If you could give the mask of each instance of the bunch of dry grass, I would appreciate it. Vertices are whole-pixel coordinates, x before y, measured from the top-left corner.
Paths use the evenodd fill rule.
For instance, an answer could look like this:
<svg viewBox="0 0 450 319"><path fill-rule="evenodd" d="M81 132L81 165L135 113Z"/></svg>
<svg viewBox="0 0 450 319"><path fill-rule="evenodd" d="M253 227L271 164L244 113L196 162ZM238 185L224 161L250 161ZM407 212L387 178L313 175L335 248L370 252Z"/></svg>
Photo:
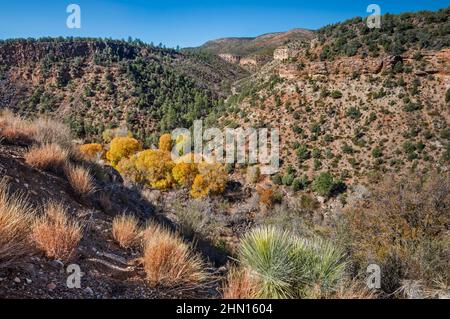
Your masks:
<svg viewBox="0 0 450 319"><path fill-rule="evenodd" d="M34 127L29 121L25 120L20 117L15 115L9 110L4 110L0 115L0 136L4 139L9 142L18 142L29 143L32 141L34 134Z"/></svg>
<svg viewBox="0 0 450 319"><path fill-rule="evenodd" d="M360 282L355 279L351 280L346 279L342 281L337 287L333 293L325 295L325 298L330 299L375 299L378 294L374 291L368 289L367 285L364 284L364 282ZM319 295L323 297L322 293Z"/></svg>
<svg viewBox="0 0 450 319"><path fill-rule="evenodd" d="M223 299L257 299L259 289L257 280L256 280L255 276L252 276L250 271L246 269L235 268L231 268L228 274L226 286L223 289Z"/></svg>
<svg viewBox="0 0 450 319"><path fill-rule="evenodd" d="M58 144L61 148L69 150L72 148L72 138L70 128L66 125L60 122L50 119L51 118L40 117L32 122L33 130L33 139L40 144Z"/></svg>
<svg viewBox="0 0 450 319"><path fill-rule="evenodd" d="M207 275L203 269L204 265L200 257L192 252L191 247L180 238L168 230L154 225L150 225L144 232L144 254L143 258L144 268L149 282L151 286L161 285L167 287L177 287L180 289L188 290L200 287L204 284Z"/></svg>
<svg viewBox="0 0 450 319"><path fill-rule="evenodd" d="M0 268L8 267L14 264L24 257L32 252L32 246L29 240L29 236L34 216L34 211L24 198L16 195L8 196L6 179L1 179L0 182Z"/></svg>
<svg viewBox="0 0 450 319"><path fill-rule="evenodd" d="M37 247L45 253L47 257L58 259L64 261L69 261L75 257L76 249L82 237L82 228L78 222L74 221L69 218L65 207L61 204L53 202L49 202L45 208L45 215L37 220L33 226L32 237Z"/></svg>
<svg viewBox="0 0 450 319"><path fill-rule="evenodd" d="M86 196L94 191L94 182L89 170L81 166L75 166L70 164L66 165L64 169L66 177L73 190L77 195L82 196Z"/></svg>
<svg viewBox="0 0 450 319"><path fill-rule="evenodd" d="M113 221L112 230L113 238L118 242L121 247L125 248L129 248L134 246L137 244L139 236L139 223L136 217L131 215L127 215L123 214L123 215L116 217Z"/></svg>
<svg viewBox="0 0 450 319"><path fill-rule="evenodd" d="M45 144L41 146L35 146L30 149L25 155L25 159L26 163L35 168L44 170L48 171L59 172L63 169L66 164L68 160L68 151L62 148L57 144Z"/></svg>

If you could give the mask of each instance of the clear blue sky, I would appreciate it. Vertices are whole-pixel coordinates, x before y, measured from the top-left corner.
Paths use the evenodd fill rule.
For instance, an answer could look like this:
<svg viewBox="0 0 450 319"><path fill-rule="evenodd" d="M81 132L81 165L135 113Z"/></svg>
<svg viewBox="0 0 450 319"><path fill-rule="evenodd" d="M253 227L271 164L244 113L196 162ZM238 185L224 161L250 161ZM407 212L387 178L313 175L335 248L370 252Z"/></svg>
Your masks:
<svg viewBox="0 0 450 319"><path fill-rule="evenodd" d="M169 47L182 46L180 47L196 46L212 39L231 36L253 36L276 31L284 31L294 28L316 29L328 24L341 21L356 16L367 16L366 9L369 4L374 3L380 5L383 14L423 10L435 10L450 6L450 0L284 0L269 1L261 0L208 0L68 0L0 0L0 39L23 37L66 36L110 37L117 39L138 38L146 42L163 43ZM67 15L66 7L72 3L80 5L82 29L67 29L66 24Z"/></svg>

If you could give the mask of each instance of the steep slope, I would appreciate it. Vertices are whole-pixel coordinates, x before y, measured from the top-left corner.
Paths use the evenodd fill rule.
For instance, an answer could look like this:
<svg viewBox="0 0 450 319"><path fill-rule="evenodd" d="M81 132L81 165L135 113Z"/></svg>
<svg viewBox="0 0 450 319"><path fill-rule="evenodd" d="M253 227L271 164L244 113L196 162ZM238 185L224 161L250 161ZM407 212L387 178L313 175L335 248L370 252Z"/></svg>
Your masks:
<svg viewBox="0 0 450 319"><path fill-rule="evenodd" d="M189 53L149 46L138 41L128 42L92 39L42 39L40 40L13 40L0 42L0 106L12 108L25 115L33 115L37 113L52 113L64 117L78 135L90 137L99 136L105 128L125 125L138 136L150 143L152 142L151 134L177 127L189 127L193 119L207 116L215 112L221 104L220 100L228 95L229 88L234 81L246 75L246 71L208 53Z"/></svg>
<svg viewBox="0 0 450 319"><path fill-rule="evenodd" d="M318 30L319 39L312 41L310 45L303 43L293 43L275 50L274 60L252 76L237 83L240 93L229 99L230 108L227 116L223 117L223 124L231 126L277 127L280 131L285 182L290 185L292 178L305 175L310 179L321 172L328 171L349 184L360 181L375 181L387 172L400 173L412 170L427 170L434 166L447 171L450 155L450 121L448 91L450 87L449 8L438 12L429 12L396 16L388 15L383 17L385 30L364 30L364 23L360 18ZM356 48L355 52L349 49L355 42ZM397 45L393 38L403 39ZM370 51L373 46L377 48L376 53Z"/></svg>

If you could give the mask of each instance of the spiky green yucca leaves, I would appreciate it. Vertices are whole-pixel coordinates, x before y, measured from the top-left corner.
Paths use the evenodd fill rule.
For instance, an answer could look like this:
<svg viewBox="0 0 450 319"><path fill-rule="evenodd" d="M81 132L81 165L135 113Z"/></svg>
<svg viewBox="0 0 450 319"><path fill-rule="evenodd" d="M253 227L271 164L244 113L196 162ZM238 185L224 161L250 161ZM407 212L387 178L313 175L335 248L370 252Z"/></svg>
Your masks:
<svg viewBox="0 0 450 319"><path fill-rule="evenodd" d="M241 243L239 251L240 259L244 266L249 268L257 275L260 286L259 297L276 299L283 298L290 298L295 296L294 288L295 270L296 270L294 257L292 254L294 246L287 232L282 232L270 227L264 227L252 231L244 237Z"/></svg>
<svg viewBox="0 0 450 319"><path fill-rule="evenodd" d="M345 271L346 265L343 251L337 248L328 241L317 238L308 240L306 239L295 238L295 251L293 254L296 260L296 278L297 292L299 297L308 297L314 289L320 289L320 293L326 293L332 290L343 276Z"/></svg>
<svg viewBox="0 0 450 319"><path fill-rule="evenodd" d="M241 243L239 254L242 265L253 271L257 277L260 287L259 298L304 298L312 295L312 291L326 293L335 287L344 274L346 264L343 260L343 253L327 241L319 239L306 240L294 236L287 232L279 230L273 227L262 227L254 230L245 236Z"/></svg>

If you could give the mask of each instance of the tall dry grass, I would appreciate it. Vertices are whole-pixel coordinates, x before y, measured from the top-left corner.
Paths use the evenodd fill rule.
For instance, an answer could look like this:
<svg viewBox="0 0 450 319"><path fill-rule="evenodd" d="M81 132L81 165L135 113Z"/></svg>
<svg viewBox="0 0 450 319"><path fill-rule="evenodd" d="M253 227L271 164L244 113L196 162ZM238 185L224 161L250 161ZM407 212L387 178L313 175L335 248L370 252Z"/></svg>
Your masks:
<svg viewBox="0 0 450 319"><path fill-rule="evenodd" d="M30 122L16 115L9 110L5 110L0 113L0 136L4 139L9 142L23 142L28 143L33 140L34 132L34 127L30 123Z"/></svg>
<svg viewBox="0 0 450 319"><path fill-rule="evenodd" d="M27 142L25 143L35 142L42 145L47 144L56 144L65 149L70 150L72 146L72 137L68 126L58 121L45 117L40 117L34 120L25 119L15 114L9 110L5 110L0 113L0 136L11 142Z"/></svg>
<svg viewBox="0 0 450 319"><path fill-rule="evenodd" d="M250 270L243 268L238 268L232 267L228 274L226 284L223 290L223 299L257 299L258 295L259 288L257 279L252 274Z"/></svg>
<svg viewBox="0 0 450 319"><path fill-rule="evenodd" d="M176 287L187 290L203 286L208 276L204 270L204 265L200 257L194 253L189 245L184 242L181 238L168 230L154 225L150 225L144 232L144 251L143 262L148 281L151 286L156 286L161 285L167 287Z"/></svg>
<svg viewBox="0 0 450 319"><path fill-rule="evenodd" d="M75 166L69 164L65 166L64 170L66 177L74 192L79 196L86 196L90 194L94 191L94 183L93 178L89 170L81 166Z"/></svg>
<svg viewBox="0 0 450 319"><path fill-rule="evenodd" d="M57 144L46 144L39 146L33 146L25 155L25 159L26 163L35 168L47 171L57 172L61 172L65 167L68 160L68 151L62 148Z"/></svg>
<svg viewBox="0 0 450 319"><path fill-rule="evenodd" d="M45 208L45 214L34 223L31 236L37 247L45 253L47 257L57 259L64 261L70 261L76 256L76 249L82 237L82 227L78 222L69 218L66 208L62 204L54 202L48 202Z"/></svg>
<svg viewBox="0 0 450 319"><path fill-rule="evenodd" d="M112 231L112 235L115 240L121 247L125 248L129 248L134 246L138 243L140 230L138 221L135 217L131 215L127 215L123 214L123 215L117 217L113 220Z"/></svg>
<svg viewBox="0 0 450 319"><path fill-rule="evenodd" d="M29 239L30 232L34 217L35 211L27 202L23 197L16 195L8 195L8 187L5 179L4 178L0 180L0 268L8 267L14 265L24 257L32 252L32 246Z"/></svg>

